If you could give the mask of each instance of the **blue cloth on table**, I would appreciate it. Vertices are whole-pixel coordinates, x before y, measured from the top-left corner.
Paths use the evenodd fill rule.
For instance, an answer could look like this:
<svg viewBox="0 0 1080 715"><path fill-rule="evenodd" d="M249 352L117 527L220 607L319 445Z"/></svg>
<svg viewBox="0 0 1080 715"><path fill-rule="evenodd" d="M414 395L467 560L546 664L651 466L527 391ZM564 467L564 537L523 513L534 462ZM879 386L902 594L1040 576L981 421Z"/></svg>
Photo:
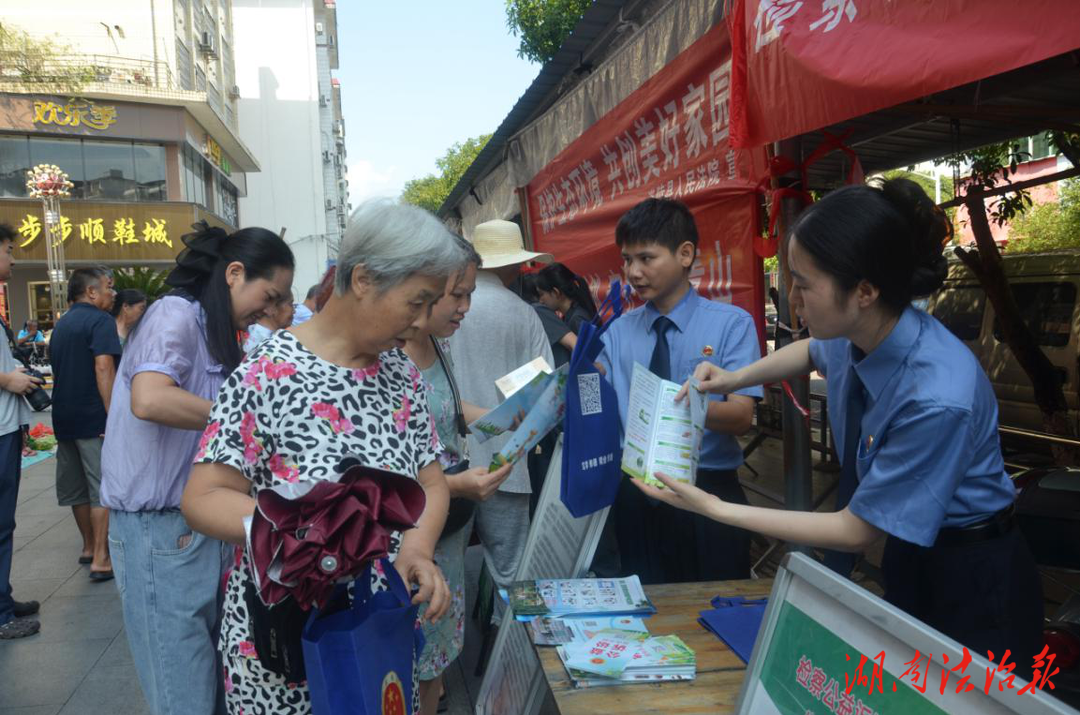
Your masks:
<svg viewBox="0 0 1080 715"><path fill-rule="evenodd" d="M711 600L713 609L700 612L699 623L723 641L738 657L748 664L756 638L761 626L768 598L750 600L743 597L726 598L718 596Z"/></svg>

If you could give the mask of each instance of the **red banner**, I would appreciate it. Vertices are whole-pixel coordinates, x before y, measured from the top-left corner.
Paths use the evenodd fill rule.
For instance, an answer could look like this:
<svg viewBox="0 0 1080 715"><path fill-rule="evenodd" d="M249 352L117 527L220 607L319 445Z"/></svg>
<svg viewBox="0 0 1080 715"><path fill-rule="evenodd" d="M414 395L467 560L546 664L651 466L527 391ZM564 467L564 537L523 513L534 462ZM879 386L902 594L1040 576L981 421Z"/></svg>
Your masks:
<svg viewBox="0 0 1080 715"><path fill-rule="evenodd" d="M917 0L735 0L728 18L733 32L734 68L732 75L731 132L733 146L748 147L764 145L1034 63L1080 48L1080 3L1075 0Z"/></svg>
<svg viewBox="0 0 1080 715"><path fill-rule="evenodd" d="M762 268L752 244L755 223L756 185L767 172L764 150L731 150L728 141L730 78L730 45L725 24L714 27L595 124L536 175L526 188L532 236L537 250L548 252L588 279L595 294L602 294L613 276L621 278L621 259L613 236L620 216L648 197L670 197L684 202L693 213L700 233L698 258L690 278L705 297L733 303L751 312L763 325Z"/></svg>

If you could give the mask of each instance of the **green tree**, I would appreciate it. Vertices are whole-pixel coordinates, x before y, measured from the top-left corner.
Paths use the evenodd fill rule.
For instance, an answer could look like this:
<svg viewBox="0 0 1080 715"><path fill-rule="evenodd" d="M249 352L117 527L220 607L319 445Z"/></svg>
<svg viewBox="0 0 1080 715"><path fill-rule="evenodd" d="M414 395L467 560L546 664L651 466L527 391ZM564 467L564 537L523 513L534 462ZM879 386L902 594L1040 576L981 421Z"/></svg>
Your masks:
<svg viewBox="0 0 1080 715"><path fill-rule="evenodd" d="M592 5L592 0L506 0L507 24L513 35L521 37L517 56L543 64L552 59L588 8Z"/></svg>
<svg viewBox="0 0 1080 715"><path fill-rule="evenodd" d="M114 290L137 289L147 295L150 304L172 288L164 283L169 272L165 270L156 270L146 267L131 267L127 268L118 268L113 272Z"/></svg>
<svg viewBox="0 0 1080 715"><path fill-rule="evenodd" d="M968 211L970 224L976 240L976 247L970 250L956 245L952 251L975 276L986 294L997 318L1001 338L1031 381L1035 400L1042 414L1044 431L1074 439L1077 435L1076 426L1068 420L1068 407L1060 374L1040 346L1019 307L1004 268L1001 252L993 237L990 226L991 220L1000 225L1020 219L1031 207L1032 201L1025 190L991 194L1000 185L1009 185L1019 163L1028 158L1018 142L1009 141L946 157L942 162L956 167L970 165L970 177L957 187ZM1053 137L1059 151L1071 161L1080 154L1080 147L1073 140L1078 136L1055 133ZM1055 445L1050 448L1059 464L1075 464L1080 457L1080 452L1070 447Z"/></svg>
<svg viewBox="0 0 1080 715"><path fill-rule="evenodd" d="M405 184L400 200L405 203L413 204L434 213L439 209L455 185L490 139L491 133L453 144L443 156L435 161L440 174L430 174L424 177L411 180Z"/></svg>
<svg viewBox="0 0 1080 715"><path fill-rule="evenodd" d="M39 91L43 90L63 94L74 95L81 91L84 86L95 78L96 72L91 66L72 63L69 58L76 54L71 46L56 39L36 39L21 29L12 25L0 23L0 84L13 84Z"/></svg>
<svg viewBox="0 0 1080 715"><path fill-rule="evenodd" d="M1035 205L1010 223L1009 232L1009 240L1006 249L1007 253L1028 253L1070 248L1080 248L1080 181L1073 180L1059 182L1059 200Z"/></svg>

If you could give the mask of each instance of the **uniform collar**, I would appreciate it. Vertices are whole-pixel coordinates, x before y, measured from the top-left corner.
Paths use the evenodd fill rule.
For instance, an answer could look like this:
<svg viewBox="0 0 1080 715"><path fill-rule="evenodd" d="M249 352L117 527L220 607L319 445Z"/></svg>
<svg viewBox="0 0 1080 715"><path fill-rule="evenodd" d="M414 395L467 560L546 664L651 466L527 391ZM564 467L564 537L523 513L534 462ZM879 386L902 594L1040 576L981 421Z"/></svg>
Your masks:
<svg viewBox="0 0 1080 715"><path fill-rule="evenodd" d="M666 316L676 327L681 332L685 332L696 306L697 291L690 285L682 299L676 305ZM650 300L645 307L645 312L648 317L648 331L652 332L654 322L662 315Z"/></svg>
<svg viewBox="0 0 1080 715"><path fill-rule="evenodd" d="M888 336L868 355L861 357L863 353L853 343L850 347L853 368L872 399L877 400L883 389L913 348L921 329L918 312L909 306L904 311Z"/></svg>

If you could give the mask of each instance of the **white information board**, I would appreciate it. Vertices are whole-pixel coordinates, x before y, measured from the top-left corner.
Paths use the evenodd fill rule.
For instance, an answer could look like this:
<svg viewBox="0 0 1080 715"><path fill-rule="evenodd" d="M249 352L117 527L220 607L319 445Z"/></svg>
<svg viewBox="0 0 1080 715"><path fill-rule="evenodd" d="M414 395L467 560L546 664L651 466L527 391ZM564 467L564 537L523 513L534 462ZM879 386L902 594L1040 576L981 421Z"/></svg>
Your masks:
<svg viewBox="0 0 1080 715"><path fill-rule="evenodd" d="M1018 693L1028 682L1016 678L1011 689L1000 690L997 683L1005 676L981 654L972 653L964 672L950 672L963 662L963 646L801 553L787 554L778 572L739 697L737 713L817 715L872 712L877 715L968 714L1077 715L1077 711L1042 691ZM874 670L881 653L884 667L875 681ZM915 662L919 653L917 675L904 674ZM1010 663L1023 656L1027 665L1035 654L1017 654ZM960 693L956 689L966 675L969 679ZM988 693L985 686L989 668L991 679ZM848 680L856 680L848 693ZM862 678L856 672L862 661Z"/></svg>
<svg viewBox="0 0 1080 715"><path fill-rule="evenodd" d="M586 517L574 518L561 502L562 437L560 435L537 505L516 580L527 580L545 578L579 578L585 575L595 552L609 509L604 509ZM535 653L527 627L513 618L507 609L494 644L477 700L476 715L532 715L539 710L547 690L544 674Z"/></svg>

